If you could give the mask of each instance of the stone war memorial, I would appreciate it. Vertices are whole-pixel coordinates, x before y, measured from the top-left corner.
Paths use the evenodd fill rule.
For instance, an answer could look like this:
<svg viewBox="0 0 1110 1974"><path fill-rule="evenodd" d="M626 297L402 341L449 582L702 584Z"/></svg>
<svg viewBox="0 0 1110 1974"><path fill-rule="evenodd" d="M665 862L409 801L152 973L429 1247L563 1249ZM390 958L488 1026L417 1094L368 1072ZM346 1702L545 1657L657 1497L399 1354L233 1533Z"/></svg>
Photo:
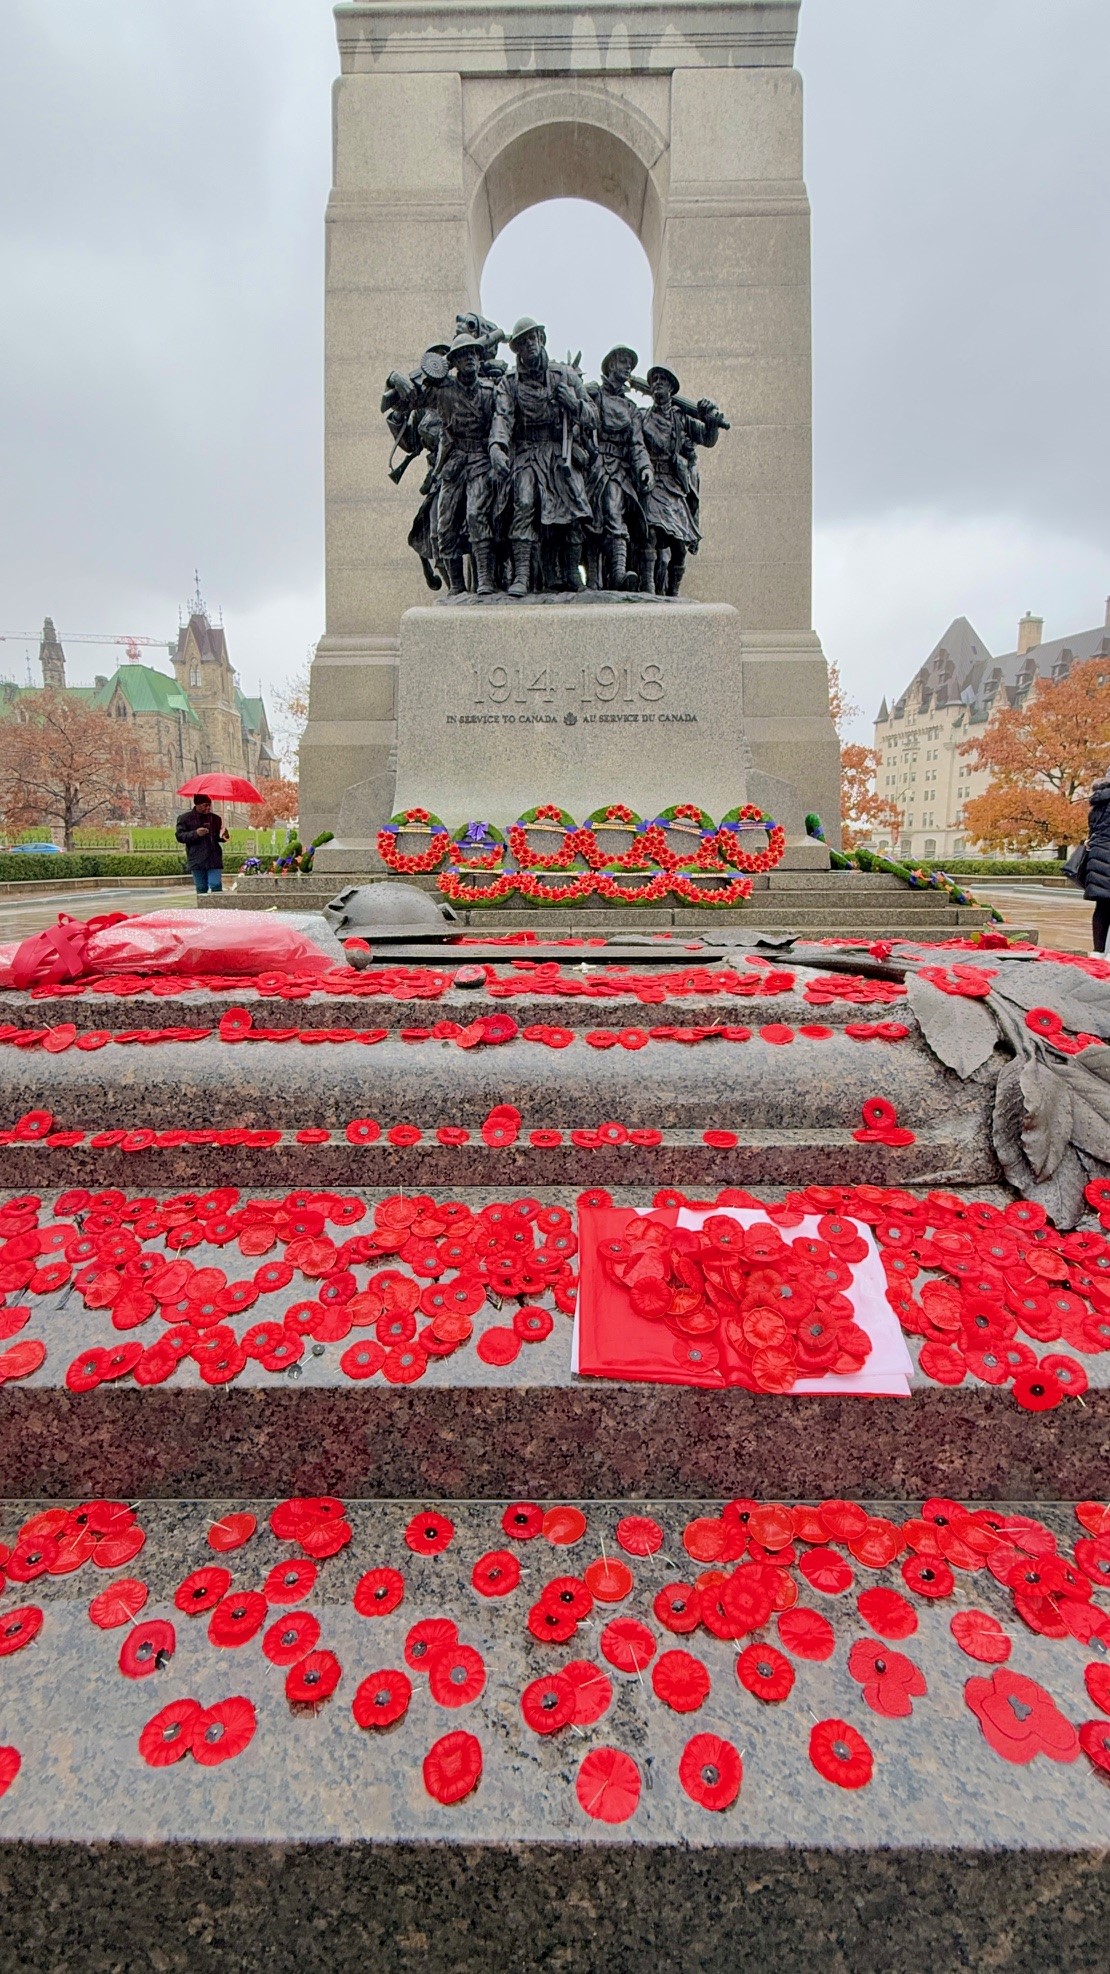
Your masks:
<svg viewBox="0 0 1110 1974"><path fill-rule="evenodd" d="M0 1967L24 1968L634 1974L643 1969L1096 1969L1110 1930L1110 961L1060 953L921 873L845 868L826 664L811 624L808 234L794 0L566 8L360 0L341 6L327 261L327 630L315 658L302 772L313 852L185 911L68 920L0 948ZM556 193L599 200L640 234L656 277L652 352L612 339L594 377L526 312L496 324L480 308L483 257L511 216Z"/></svg>

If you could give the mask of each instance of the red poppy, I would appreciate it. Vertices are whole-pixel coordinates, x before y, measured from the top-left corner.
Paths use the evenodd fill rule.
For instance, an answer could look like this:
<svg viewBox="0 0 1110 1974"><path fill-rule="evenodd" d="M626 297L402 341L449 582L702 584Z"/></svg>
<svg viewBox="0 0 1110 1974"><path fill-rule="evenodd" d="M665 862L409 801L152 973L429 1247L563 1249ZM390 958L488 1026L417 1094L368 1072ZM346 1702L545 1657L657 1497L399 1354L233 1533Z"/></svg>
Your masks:
<svg viewBox="0 0 1110 1974"><path fill-rule="evenodd" d="M432 1661L440 1652L452 1649L457 1643L457 1627L453 1620L442 1616L421 1620L411 1627L406 1637L404 1651L406 1662L412 1669L427 1671Z"/></svg>
<svg viewBox="0 0 1110 1974"><path fill-rule="evenodd" d="M835 1648L835 1637L832 1626L823 1615L805 1606L784 1611L777 1617L777 1628L782 1645L795 1656L814 1661L824 1661L831 1657Z"/></svg>
<svg viewBox="0 0 1110 1974"><path fill-rule="evenodd" d="M901 1566L901 1573L906 1584L916 1595L929 1599L942 1599L952 1594L954 1587L954 1578L952 1570L943 1556L927 1554L908 1556Z"/></svg>
<svg viewBox="0 0 1110 1974"><path fill-rule="evenodd" d="M215 1647L238 1648L253 1638L265 1622L267 1611L266 1599L260 1592L231 1590L220 1602L213 1611L209 1621L208 1639Z"/></svg>
<svg viewBox="0 0 1110 1974"><path fill-rule="evenodd" d="M89 1618L98 1627L104 1629L116 1628L132 1621L146 1604L149 1594L148 1587L138 1579L122 1578L113 1583L93 1598L88 1609Z"/></svg>
<svg viewBox="0 0 1110 1974"><path fill-rule="evenodd" d="M687 1795L702 1807L712 1811L725 1811L737 1799L742 1781L742 1762L740 1754L731 1743L711 1733L704 1733L692 1737L685 1748L679 1762L679 1780Z"/></svg>
<svg viewBox="0 0 1110 1974"><path fill-rule="evenodd" d="M400 1605L404 1596L404 1578L400 1571L386 1566L368 1570L360 1579L353 1596L354 1607L359 1616L374 1617L387 1615Z"/></svg>
<svg viewBox="0 0 1110 1974"><path fill-rule="evenodd" d="M576 1779L576 1793L582 1809L591 1817L613 1824L625 1822L634 1814L639 1802L641 1783L640 1771L630 1756L615 1748L602 1745L585 1756Z"/></svg>
<svg viewBox="0 0 1110 1974"><path fill-rule="evenodd" d="M770 1703L779 1703L787 1698L795 1682L795 1674L791 1662L771 1644L751 1643L739 1656L736 1662L736 1674L741 1684L759 1700Z"/></svg>
<svg viewBox="0 0 1110 1974"><path fill-rule="evenodd" d="M177 1608L190 1616L213 1609L230 1588L232 1581L231 1572L221 1566L204 1566L189 1575L179 1586L174 1595L174 1603Z"/></svg>
<svg viewBox="0 0 1110 1974"><path fill-rule="evenodd" d="M515 1541L530 1540L542 1535L544 1518L543 1511L537 1504L525 1502L515 1502L506 1507L501 1518L501 1526L506 1536Z"/></svg>
<svg viewBox="0 0 1110 1974"><path fill-rule="evenodd" d="M861 1615L870 1626L883 1637L894 1640L901 1640L913 1634L918 1628L918 1618L911 1604L899 1592L883 1587L874 1587L861 1592L857 1600L857 1607Z"/></svg>
<svg viewBox="0 0 1110 1974"><path fill-rule="evenodd" d="M513 1329L522 1342L533 1343L543 1341L551 1333L553 1326L553 1319L549 1311L538 1307L520 1307L513 1317Z"/></svg>
<svg viewBox="0 0 1110 1974"><path fill-rule="evenodd" d="M574 1691L574 1705L573 1724L577 1726L591 1725L604 1715L612 1701L612 1684L607 1675L595 1664L585 1659L569 1662L562 1670L562 1677L570 1682Z"/></svg>
<svg viewBox="0 0 1110 1974"><path fill-rule="evenodd" d="M653 1611L656 1619L670 1631L679 1635L686 1635L696 1630L701 1618L701 1600L699 1591L693 1586L679 1582L672 1582L660 1589L653 1601Z"/></svg>
<svg viewBox="0 0 1110 1974"><path fill-rule="evenodd" d="M198 1713L192 1720L190 1741L191 1751L195 1760L205 1766L213 1766L241 1754L253 1737L257 1723L256 1711L251 1701L243 1696L234 1696Z"/></svg>
<svg viewBox="0 0 1110 1974"><path fill-rule="evenodd" d="M434 1511L425 1511L413 1517L405 1529L404 1538L409 1549L418 1554L429 1555L442 1553L450 1545L455 1533L454 1524L449 1518Z"/></svg>
<svg viewBox="0 0 1110 1974"><path fill-rule="evenodd" d="M839 1594L849 1589L854 1581L850 1565L836 1552L828 1547L813 1549L802 1555L799 1561L799 1567L803 1575L813 1588L827 1594Z"/></svg>
<svg viewBox="0 0 1110 1974"><path fill-rule="evenodd" d="M526 1724L536 1733L544 1736L556 1733L573 1721L575 1714L575 1686L562 1673L551 1673L530 1683L521 1695L521 1710Z"/></svg>
<svg viewBox="0 0 1110 1974"><path fill-rule="evenodd" d="M682 1650L672 1649L662 1654L652 1668L652 1686L656 1696L674 1711L684 1713L699 1710L711 1690L710 1674L701 1660ZM601 1649L605 1651L605 1633Z"/></svg>
<svg viewBox="0 0 1110 1974"><path fill-rule="evenodd" d="M209 1547L219 1553L230 1552L244 1545L254 1533L257 1526L256 1516L247 1512L229 1513L210 1526L207 1537Z"/></svg>
<svg viewBox="0 0 1110 1974"><path fill-rule="evenodd" d="M282 1667L290 1666L313 1650L320 1636L320 1625L316 1617L309 1611L297 1611L278 1619L265 1632L262 1642L262 1651L270 1663Z"/></svg>
<svg viewBox="0 0 1110 1974"><path fill-rule="evenodd" d="M474 1565L471 1577L473 1588L485 1597L499 1597L510 1593L519 1584L521 1571L519 1562L515 1555L505 1550L486 1552Z"/></svg>
<svg viewBox="0 0 1110 1974"><path fill-rule="evenodd" d="M640 1675L655 1656L656 1641L648 1628L635 1619L621 1618L612 1621L601 1631L600 1648L608 1662L621 1672L632 1675Z"/></svg>
<svg viewBox="0 0 1110 1974"><path fill-rule="evenodd" d="M40 1631L43 1621L43 1611L38 1607L28 1605L0 1614L0 1657L10 1656L31 1643Z"/></svg>
<svg viewBox="0 0 1110 1974"><path fill-rule="evenodd" d="M586 1534L587 1524L585 1515L577 1508L569 1506L558 1506L544 1512L542 1527L543 1536L554 1546L573 1546Z"/></svg>
<svg viewBox="0 0 1110 1974"><path fill-rule="evenodd" d="M463 1644L453 1643L436 1652L428 1664L429 1690L434 1701L441 1706L456 1707L470 1704L480 1697L486 1683L485 1664L480 1654L473 1648Z"/></svg>
<svg viewBox="0 0 1110 1974"><path fill-rule="evenodd" d="M1110 1714L1110 1665L1091 1663L1084 1668L1084 1680L1087 1692L1094 1705L1104 1713Z"/></svg>
<svg viewBox="0 0 1110 1974"><path fill-rule="evenodd" d="M138 1748L142 1759L151 1767L164 1767L177 1762L191 1751L193 1725L202 1711L197 1700L185 1698L171 1702L148 1721L139 1735Z"/></svg>
<svg viewBox="0 0 1110 1974"><path fill-rule="evenodd" d="M118 1660L120 1672L126 1677L134 1679L145 1677L162 1668L174 1653L176 1642L174 1626L165 1620L154 1619L135 1626L122 1643Z"/></svg>
<svg viewBox="0 0 1110 1974"><path fill-rule="evenodd" d="M476 1737L462 1730L455 1730L439 1739L430 1749L423 1762L423 1779L426 1792L442 1804L450 1805L465 1799L477 1787L482 1771L482 1748Z"/></svg>
<svg viewBox="0 0 1110 1974"><path fill-rule="evenodd" d="M1110 1775L1110 1721L1093 1720L1082 1725L1078 1731L1078 1741L1083 1752L1100 1773Z"/></svg>
<svg viewBox="0 0 1110 1974"><path fill-rule="evenodd" d="M313 1650L291 1666L286 1676L285 1687L286 1699L293 1705L316 1705L330 1698L342 1675L342 1668L336 1656L328 1650Z"/></svg>
<svg viewBox="0 0 1110 1974"><path fill-rule="evenodd" d="M530 1635L542 1643L564 1643L574 1636L578 1622L572 1611L555 1604L545 1602L541 1599L532 1606L528 1614L527 1625Z"/></svg>
<svg viewBox="0 0 1110 1974"><path fill-rule="evenodd" d="M927 1686L924 1676L909 1658L872 1639L860 1639L854 1643L849 1654L848 1665L849 1675L861 1684L863 1701L876 1713L890 1717L907 1717L912 1714L912 1699L926 1695Z"/></svg>
<svg viewBox="0 0 1110 1974"><path fill-rule="evenodd" d="M476 1347L478 1357L485 1363L504 1367L513 1362L519 1353L521 1346L521 1336L513 1329L495 1326L484 1331Z"/></svg>
<svg viewBox="0 0 1110 1974"><path fill-rule="evenodd" d="M356 1692L352 1704L352 1712L357 1725L364 1729L384 1729L403 1717L411 1701L412 1685L406 1673L398 1669L384 1669L364 1677Z"/></svg>
<svg viewBox="0 0 1110 1974"><path fill-rule="evenodd" d="M853 1789L868 1785L873 1775L873 1756L868 1744L855 1728L842 1720L835 1718L816 1723L810 1733L809 1752L811 1763L825 1779L841 1787Z"/></svg>
<svg viewBox="0 0 1110 1974"><path fill-rule="evenodd" d="M631 1570L617 1559L612 1558L594 1560L583 1572L586 1584L598 1602L611 1603L623 1601L633 1588L634 1579Z"/></svg>
<svg viewBox="0 0 1110 1974"><path fill-rule="evenodd" d="M989 1677L971 1677L964 1685L965 1702L976 1715L985 1738L996 1753L1013 1764L1026 1764L1041 1752L1054 1761L1073 1762L1080 1751L1077 1733L1045 1689L1033 1680L1002 1667Z"/></svg>
<svg viewBox="0 0 1110 1974"><path fill-rule="evenodd" d="M580 1578L572 1576L562 1576L551 1580L542 1590L540 1602L544 1605L570 1616L577 1622L587 1617L593 1608L594 1599L591 1592Z"/></svg>
<svg viewBox="0 0 1110 1974"><path fill-rule="evenodd" d="M955 1612L950 1620L950 1630L956 1642L967 1655L978 1661L990 1664L1000 1664L1008 1660L1012 1647L1010 1638L998 1620L986 1612L970 1608Z"/></svg>
<svg viewBox="0 0 1110 1974"><path fill-rule="evenodd" d="M652 1555L663 1545L664 1533L660 1525L650 1517L629 1515L622 1518L616 1529L616 1539L621 1548L629 1555L644 1557Z"/></svg>

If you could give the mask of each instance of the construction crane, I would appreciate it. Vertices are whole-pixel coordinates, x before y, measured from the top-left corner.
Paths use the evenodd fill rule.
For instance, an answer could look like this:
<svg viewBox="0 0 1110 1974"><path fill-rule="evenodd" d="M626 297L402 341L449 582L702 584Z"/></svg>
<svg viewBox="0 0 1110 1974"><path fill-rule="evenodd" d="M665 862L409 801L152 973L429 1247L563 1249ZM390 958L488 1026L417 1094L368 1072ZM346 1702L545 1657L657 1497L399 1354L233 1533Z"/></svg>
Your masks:
<svg viewBox="0 0 1110 1974"><path fill-rule="evenodd" d="M167 649L167 640L143 636L100 634L80 634L57 632L59 644L95 644L124 646L128 662L139 662L140 647L148 647L163 650ZM41 641L41 632L19 634L15 633L0 633L0 641L20 642L38 645Z"/></svg>

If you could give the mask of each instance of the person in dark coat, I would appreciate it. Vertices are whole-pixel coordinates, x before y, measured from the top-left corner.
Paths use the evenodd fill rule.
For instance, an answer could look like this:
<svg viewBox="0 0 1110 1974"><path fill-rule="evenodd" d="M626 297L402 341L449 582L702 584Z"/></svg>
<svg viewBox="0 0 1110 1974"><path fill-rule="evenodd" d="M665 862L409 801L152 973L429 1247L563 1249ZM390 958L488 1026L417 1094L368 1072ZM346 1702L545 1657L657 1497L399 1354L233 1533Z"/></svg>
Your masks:
<svg viewBox="0 0 1110 1974"><path fill-rule="evenodd" d="M1094 903L1092 926L1092 944L1096 955L1104 952L1110 930L1110 778L1104 778L1091 788L1087 843L1088 854L1084 885L1084 898Z"/></svg>
<svg viewBox="0 0 1110 1974"><path fill-rule="evenodd" d="M197 894L222 891L222 844L228 840L229 832L223 828L222 817L212 811L211 797L198 794L191 809L178 817L175 830L176 840L185 846L188 867L193 877Z"/></svg>

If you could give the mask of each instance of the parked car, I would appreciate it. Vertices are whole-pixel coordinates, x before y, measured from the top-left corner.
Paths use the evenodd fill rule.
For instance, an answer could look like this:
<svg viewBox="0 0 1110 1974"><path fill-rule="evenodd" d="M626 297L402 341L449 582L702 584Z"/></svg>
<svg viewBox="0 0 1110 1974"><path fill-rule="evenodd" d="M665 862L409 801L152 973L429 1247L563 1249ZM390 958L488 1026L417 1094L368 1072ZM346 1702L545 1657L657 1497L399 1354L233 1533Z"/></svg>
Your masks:
<svg viewBox="0 0 1110 1974"><path fill-rule="evenodd" d="M22 843L11 846L13 854L36 854L59 855L63 854L59 846L52 842L39 842L37 843Z"/></svg>

